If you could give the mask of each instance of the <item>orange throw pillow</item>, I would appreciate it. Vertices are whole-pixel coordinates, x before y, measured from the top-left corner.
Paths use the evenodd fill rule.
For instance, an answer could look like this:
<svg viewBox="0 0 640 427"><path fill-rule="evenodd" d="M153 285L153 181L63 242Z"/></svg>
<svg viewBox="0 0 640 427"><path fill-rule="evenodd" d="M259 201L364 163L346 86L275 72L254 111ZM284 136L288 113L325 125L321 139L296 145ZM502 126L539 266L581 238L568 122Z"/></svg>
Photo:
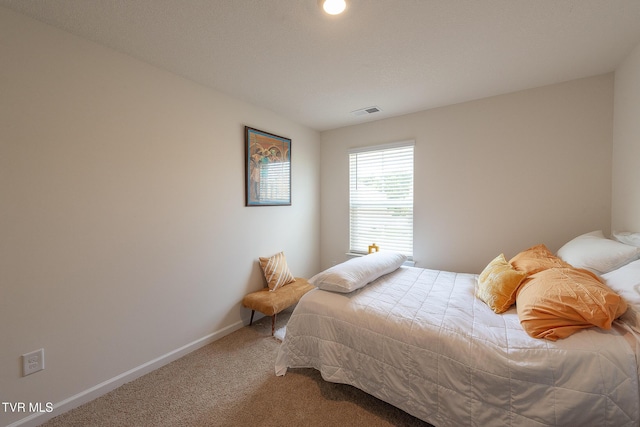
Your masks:
<svg viewBox="0 0 640 427"><path fill-rule="evenodd" d="M512 258L509 262L516 270L524 272L528 276L547 269L557 267L572 267L572 266L553 254L551 252L544 244L539 244L521 252Z"/></svg>
<svg viewBox="0 0 640 427"><path fill-rule="evenodd" d="M519 289L516 299L517 312L522 326L529 335L535 338L543 338L553 341L567 337L581 329L597 326L606 329L610 329L612 322L626 311L628 305L621 297L601 282L593 273L582 269L553 267L533 274Z"/></svg>

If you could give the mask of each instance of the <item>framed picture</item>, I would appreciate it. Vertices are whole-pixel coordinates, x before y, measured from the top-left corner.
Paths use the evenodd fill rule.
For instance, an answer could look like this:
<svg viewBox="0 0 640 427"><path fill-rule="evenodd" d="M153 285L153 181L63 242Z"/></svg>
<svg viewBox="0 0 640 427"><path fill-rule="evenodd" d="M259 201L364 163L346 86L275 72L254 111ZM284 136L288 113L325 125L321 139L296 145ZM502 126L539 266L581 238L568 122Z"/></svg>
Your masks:
<svg viewBox="0 0 640 427"><path fill-rule="evenodd" d="M246 206L264 206L291 205L291 139L286 138L245 126L245 158Z"/></svg>

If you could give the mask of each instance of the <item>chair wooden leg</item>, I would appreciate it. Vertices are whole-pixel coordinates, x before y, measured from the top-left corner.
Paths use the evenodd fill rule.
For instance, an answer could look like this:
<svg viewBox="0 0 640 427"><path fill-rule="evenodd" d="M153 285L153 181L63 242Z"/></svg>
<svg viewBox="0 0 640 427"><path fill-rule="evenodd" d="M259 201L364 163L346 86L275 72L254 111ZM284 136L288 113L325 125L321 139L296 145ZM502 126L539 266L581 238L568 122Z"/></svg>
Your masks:
<svg viewBox="0 0 640 427"><path fill-rule="evenodd" d="M272 326L271 330L272 334L271 335L273 336L275 331L275 327L276 317L278 315L274 314L272 317Z"/></svg>
<svg viewBox="0 0 640 427"><path fill-rule="evenodd" d="M250 325L249 326L253 325L252 324L255 312L255 310L252 310L251 315L250 321Z"/></svg>

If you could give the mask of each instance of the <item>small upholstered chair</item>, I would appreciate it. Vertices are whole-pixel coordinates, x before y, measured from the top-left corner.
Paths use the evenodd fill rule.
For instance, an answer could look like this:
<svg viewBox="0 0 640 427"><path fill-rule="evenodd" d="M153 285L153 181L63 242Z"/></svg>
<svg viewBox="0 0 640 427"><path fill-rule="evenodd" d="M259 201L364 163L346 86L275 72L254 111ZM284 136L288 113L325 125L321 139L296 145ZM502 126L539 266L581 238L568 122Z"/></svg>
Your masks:
<svg viewBox="0 0 640 427"><path fill-rule="evenodd" d="M272 316L272 335L274 334L276 317L278 313L298 302L304 294L314 288L306 279L294 277L289 270L287 265L286 258L282 251L270 257L260 257L259 262L266 281L267 287L259 291L253 292L245 296L242 302L243 306L252 309L250 325L252 325L254 315L256 310L268 316Z"/></svg>
<svg viewBox="0 0 640 427"><path fill-rule="evenodd" d="M309 291L316 288L303 278L295 278L295 281L272 291L267 287L261 290L250 293L243 298L242 305L252 310L251 314L250 325L252 325L254 315L256 310L268 316L271 316L272 322L271 334L273 335L275 331L275 325L277 314L295 304L299 301L301 297Z"/></svg>

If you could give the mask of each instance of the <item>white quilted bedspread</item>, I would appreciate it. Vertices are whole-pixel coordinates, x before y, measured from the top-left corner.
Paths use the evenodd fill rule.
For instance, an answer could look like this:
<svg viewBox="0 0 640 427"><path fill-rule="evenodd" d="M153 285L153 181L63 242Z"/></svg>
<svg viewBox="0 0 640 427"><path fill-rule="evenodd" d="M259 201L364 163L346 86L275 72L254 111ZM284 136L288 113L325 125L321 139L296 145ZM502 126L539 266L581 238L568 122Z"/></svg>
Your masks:
<svg viewBox="0 0 640 427"><path fill-rule="evenodd" d="M639 407L638 372L635 353L620 327L608 331L592 328L555 342L530 338L521 327L514 307L502 315L495 314L473 294L478 281L476 275L403 267L350 294L313 290L304 296L292 314L276 362L276 375L284 375L288 368L314 368L321 371L324 380L352 385L436 426L611 426L639 426Z"/></svg>

